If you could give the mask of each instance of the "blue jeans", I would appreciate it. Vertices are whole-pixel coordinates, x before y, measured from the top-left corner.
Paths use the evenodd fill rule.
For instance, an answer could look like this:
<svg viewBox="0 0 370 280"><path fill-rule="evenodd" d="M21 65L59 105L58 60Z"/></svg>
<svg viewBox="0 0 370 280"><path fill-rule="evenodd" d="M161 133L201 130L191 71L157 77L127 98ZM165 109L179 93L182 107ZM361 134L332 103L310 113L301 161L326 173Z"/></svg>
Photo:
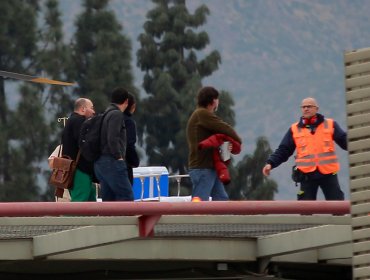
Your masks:
<svg viewBox="0 0 370 280"><path fill-rule="evenodd" d="M224 201L229 200L229 198L222 183L219 179L214 169L189 169L189 173L193 186L192 197L199 197L203 201L208 201L211 196L213 201Z"/></svg>
<svg viewBox="0 0 370 280"><path fill-rule="evenodd" d="M102 155L94 164L94 169L96 176L100 183L102 200L105 201L133 201L133 194L132 187L129 181L128 176L126 162L123 160L117 160L110 156Z"/></svg>

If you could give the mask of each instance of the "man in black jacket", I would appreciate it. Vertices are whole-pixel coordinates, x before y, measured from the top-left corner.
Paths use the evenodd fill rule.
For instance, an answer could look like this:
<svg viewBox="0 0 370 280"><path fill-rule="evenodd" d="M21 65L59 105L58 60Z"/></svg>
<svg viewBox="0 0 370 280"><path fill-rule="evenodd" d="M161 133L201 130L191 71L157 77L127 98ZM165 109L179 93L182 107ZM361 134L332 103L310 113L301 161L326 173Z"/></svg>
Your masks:
<svg viewBox="0 0 370 280"><path fill-rule="evenodd" d="M74 111L68 119L62 135L63 155L66 155L75 160L76 160L79 147L79 138L81 126L84 121L95 114L93 104L91 100L84 98L80 98L75 101L74 107ZM72 188L69 190L72 202L80 201L96 201L96 191L92 184L93 170L93 164L89 162L81 155L78 162Z"/></svg>
<svg viewBox="0 0 370 280"><path fill-rule="evenodd" d="M136 129L136 125L135 121L132 116L136 109L136 105L135 98L130 92L129 94L128 101L128 105L124 112L124 120L126 128L127 139L126 156L126 162L128 171L128 175L131 185L133 185L133 168L138 167L140 162L136 149L135 145L137 136Z"/></svg>
<svg viewBox="0 0 370 280"><path fill-rule="evenodd" d="M103 201L133 201L133 191L128 177L127 168L125 157L126 151L126 131L123 112L128 107L128 91L123 88L115 88L111 95L111 104L106 110L107 113L103 121L101 132L101 155L94 165L95 174L100 182Z"/></svg>

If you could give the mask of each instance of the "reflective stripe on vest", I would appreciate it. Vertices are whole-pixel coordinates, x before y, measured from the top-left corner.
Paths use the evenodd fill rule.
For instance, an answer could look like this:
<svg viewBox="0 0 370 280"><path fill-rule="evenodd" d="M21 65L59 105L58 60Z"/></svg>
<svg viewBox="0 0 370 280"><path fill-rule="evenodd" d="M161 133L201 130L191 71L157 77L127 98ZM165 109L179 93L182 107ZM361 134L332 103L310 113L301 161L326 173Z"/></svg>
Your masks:
<svg viewBox="0 0 370 280"><path fill-rule="evenodd" d="M339 171L339 163L335 151L335 144L333 140L334 127L333 125L334 121L331 119L325 119L316 129L315 133L312 135L310 129L306 128L298 127L298 123L292 124L291 129L293 138L296 145L296 157L295 161L297 166L302 172L307 173L312 172L317 169L323 174L335 173Z"/></svg>

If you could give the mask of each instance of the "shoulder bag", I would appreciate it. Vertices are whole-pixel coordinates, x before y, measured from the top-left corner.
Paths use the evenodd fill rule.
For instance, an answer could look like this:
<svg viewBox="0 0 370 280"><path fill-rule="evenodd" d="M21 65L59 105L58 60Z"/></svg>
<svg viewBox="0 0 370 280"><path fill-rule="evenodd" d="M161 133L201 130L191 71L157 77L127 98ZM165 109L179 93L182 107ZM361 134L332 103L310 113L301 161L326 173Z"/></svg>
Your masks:
<svg viewBox="0 0 370 280"><path fill-rule="evenodd" d="M79 150L76 160L72 160L69 156L62 156L58 155L58 156L54 158L53 163L52 171L51 175L49 179L49 184L59 189L70 189L72 186L75 172L80 156L80 152Z"/></svg>

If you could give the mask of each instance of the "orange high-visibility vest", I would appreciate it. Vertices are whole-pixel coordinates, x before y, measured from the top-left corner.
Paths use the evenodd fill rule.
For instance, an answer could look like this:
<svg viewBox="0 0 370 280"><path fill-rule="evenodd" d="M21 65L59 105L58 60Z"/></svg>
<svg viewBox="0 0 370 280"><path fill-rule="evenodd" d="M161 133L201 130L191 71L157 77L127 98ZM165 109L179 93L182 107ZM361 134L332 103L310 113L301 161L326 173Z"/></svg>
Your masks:
<svg viewBox="0 0 370 280"><path fill-rule="evenodd" d="M305 173L312 172L317 169L323 174L335 173L339 171L340 167L335 151L335 144L333 140L334 126L334 121L331 119L324 119L324 122L318 125L314 134L311 134L310 129L303 127L298 127L298 122L291 125L292 134L296 147L296 157L295 162L298 169Z"/></svg>

